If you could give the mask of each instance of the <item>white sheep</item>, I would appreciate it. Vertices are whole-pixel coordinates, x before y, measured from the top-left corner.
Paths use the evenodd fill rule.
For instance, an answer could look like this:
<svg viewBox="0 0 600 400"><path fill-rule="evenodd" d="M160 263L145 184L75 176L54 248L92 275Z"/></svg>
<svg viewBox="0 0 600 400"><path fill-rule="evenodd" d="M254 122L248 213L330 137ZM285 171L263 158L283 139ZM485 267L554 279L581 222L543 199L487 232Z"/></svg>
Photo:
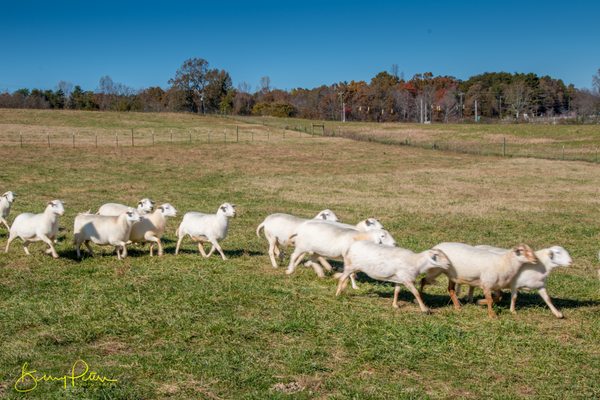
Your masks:
<svg viewBox="0 0 600 400"><path fill-rule="evenodd" d="M0 222L4 224L9 232L10 231L10 227L6 219L10 212L12 204L14 202L16 195L12 191L8 191L0 196Z"/></svg>
<svg viewBox="0 0 600 400"><path fill-rule="evenodd" d="M130 208L129 206L117 203L106 203L98 209L97 215L112 216L118 216L125 212ZM137 204L137 212L141 215L145 215L153 212L155 202L148 198L142 198Z"/></svg>
<svg viewBox="0 0 600 400"><path fill-rule="evenodd" d="M327 222L343 228L352 229L359 231L364 232L377 229L382 230L384 229L383 225L376 219L371 217L361 221L354 225L338 222L340 221L322 221ZM333 269L331 265L324 257L312 255L309 260L304 263L305 266L315 268L314 262L319 262L323 267L329 271ZM351 284L352 288L356 290L358 287L357 282L356 284L355 273L350 275Z"/></svg>
<svg viewBox="0 0 600 400"><path fill-rule="evenodd" d="M337 226L331 223L311 220L301 224L291 239L296 248L290 257L290 261L286 273L288 275L293 273L305 254L316 255L333 259L341 259L353 242L360 240L366 240L381 244L391 245L395 245L395 241L389 232L379 229L363 232L353 229ZM320 264L312 262L312 267L320 278L325 276Z"/></svg>
<svg viewBox="0 0 600 400"><path fill-rule="evenodd" d="M488 307L488 315L493 318L497 316L493 310L492 291L498 290L508 285L524 264L537 262L535 255L529 246L522 244L515 246L505 254L497 254L462 243L451 243L447 242L436 245L434 249L442 250L450 260L452 264L447 270L437 269L429 270L425 278L421 279L421 291L426 283L432 283L438 275L445 273L449 278L448 291L456 309L460 309L460 304L455 292L455 283L482 287Z"/></svg>
<svg viewBox="0 0 600 400"><path fill-rule="evenodd" d="M130 208L118 216L109 216L85 213L78 214L74 221L74 244L76 248L77 257L81 259L81 243L85 245L92 256L93 251L90 245L90 241L99 245L110 245L115 246L118 260L127 257L127 250L126 245L128 244L132 226L134 223L139 222L141 218L137 210Z"/></svg>
<svg viewBox="0 0 600 400"><path fill-rule="evenodd" d="M181 223L176 231L178 238L175 254L178 254L182 241L187 234L194 240L198 242L198 249L202 256L206 258L210 257L216 248L223 260L227 259L222 250L218 242L226 237L228 229L228 218L236 216L235 205L228 203L224 203L218 207L216 214L207 214L196 212L189 212L185 214ZM203 242L208 242L213 245L208 254L204 253Z"/></svg>
<svg viewBox="0 0 600 400"><path fill-rule="evenodd" d="M398 297L401 283L412 292L418 303L422 312L429 312L414 284L415 280L418 275L426 272L432 268L438 268L446 271L450 265L450 261L441 250L432 249L419 253L415 253L410 250L391 246L380 245L366 241L353 242L344 257L344 271L340 278L336 293L336 297L340 295L347 285L348 278L359 271L365 273L371 278L395 283L394 296L392 306L398 309Z"/></svg>
<svg viewBox="0 0 600 400"><path fill-rule="evenodd" d="M558 318L563 318L564 316L560 311L555 308L545 288L547 278L553 269L559 267L569 267L573 260L567 250L560 246L552 246L535 252L538 262L534 264L526 264L522 266L516 275L506 287L511 290L511 300L510 311L516 314L516 302L518 289L526 289L533 290L537 289L540 295L552 312ZM500 255L505 254L511 250L485 245L479 245L474 247L492 252ZM472 300L474 286L469 287L469 301ZM497 293L497 297L500 297L500 293Z"/></svg>
<svg viewBox="0 0 600 400"><path fill-rule="evenodd" d="M260 237L260 230L264 228L264 234L269 243L269 247L268 252L273 268L277 268L278 264L275 257L282 259L284 255L282 247L287 247L290 238L294 233L298 226L304 222L309 221L308 219L297 217L289 214L279 213L268 215L261 224L257 227L256 232L257 236ZM313 218L317 220L339 221L334 212L328 209L324 209Z"/></svg>
<svg viewBox="0 0 600 400"><path fill-rule="evenodd" d="M153 256L153 249L155 243L158 247L158 256L163 256L163 247L160 239L164 233L166 226L166 221L167 217L175 217L178 211L168 202L157 207L152 213L142 216L139 222L134 223L131 229L130 238L131 242L136 243L140 243L151 242L150 247L150 256Z"/></svg>
<svg viewBox="0 0 600 400"><path fill-rule="evenodd" d="M23 248L26 254L29 255L28 245L32 242L41 241L45 242L49 247L46 251L47 254L51 254L54 259L59 257L54 247L53 242L57 236L59 225L59 217L64 214L64 206L61 200L53 200L48 202L44 212L39 214L25 213L19 214L14 220L9 232L9 236L5 251L8 252L11 242L18 237L23 241Z"/></svg>

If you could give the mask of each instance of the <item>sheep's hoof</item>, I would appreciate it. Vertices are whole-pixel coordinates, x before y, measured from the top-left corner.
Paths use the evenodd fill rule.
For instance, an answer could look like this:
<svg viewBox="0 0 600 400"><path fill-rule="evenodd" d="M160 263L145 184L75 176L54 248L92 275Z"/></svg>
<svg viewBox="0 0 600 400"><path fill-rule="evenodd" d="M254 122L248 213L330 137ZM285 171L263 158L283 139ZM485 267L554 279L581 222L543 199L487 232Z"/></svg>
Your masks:
<svg viewBox="0 0 600 400"><path fill-rule="evenodd" d="M54 254L51 256L55 259L58 259L59 258L58 254Z"/></svg>
<svg viewBox="0 0 600 400"><path fill-rule="evenodd" d="M399 307L397 303L393 303L392 306L393 308L398 309L399 309Z"/></svg>
<svg viewBox="0 0 600 400"><path fill-rule="evenodd" d="M563 314L559 312L559 313L555 315L558 319L564 319L564 315Z"/></svg>
<svg viewBox="0 0 600 400"><path fill-rule="evenodd" d="M431 309L427 308L428 309L422 310L422 314L423 313L428 315L433 313L432 312Z"/></svg>
<svg viewBox="0 0 600 400"><path fill-rule="evenodd" d="M294 272L288 269L288 271L287 269L285 273L287 274L285 275L290 275Z"/></svg>

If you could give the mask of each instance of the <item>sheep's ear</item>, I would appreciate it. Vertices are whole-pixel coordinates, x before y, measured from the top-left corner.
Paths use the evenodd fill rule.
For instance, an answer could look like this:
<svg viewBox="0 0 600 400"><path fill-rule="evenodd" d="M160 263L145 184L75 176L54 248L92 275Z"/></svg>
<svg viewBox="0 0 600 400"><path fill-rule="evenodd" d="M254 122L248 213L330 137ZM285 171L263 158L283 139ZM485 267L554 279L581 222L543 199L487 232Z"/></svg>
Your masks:
<svg viewBox="0 0 600 400"><path fill-rule="evenodd" d="M159 206L158 208L157 206L157 209L164 212L164 207L163 206Z"/></svg>
<svg viewBox="0 0 600 400"><path fill-rule="evenodd" d="M226 211L226 207L225 206L221 206L220 208L224 213Z"/></svg>
<svg viewBox="0 0 600 400"><path fill-rule="evenodd" d="M366 219L365 222L366 226L370 226L374 224L368 219Z"/></svg>
<svg viewBox="0 0 600 400"><path fill-rule="evenodd" d="M55 206L53 205L55 205L53 201L48 201L47 205Z"/></svg>
<svg viewBox="0 0 600 400"><path fill-rule="evenodd" d="M436 253L434 252L430 254L430 259L433 263L437 265L438 263L438 256L440 256Z"/></svg>
<svg viewBox="0 0 600 400"><path fill-rule="evenodd" d="M514 251L517 256L521 256L522 252L522 249L520 247L516 247Z"/></svg>
<svg viewBox="0 0 600 400"><path fill-rule="evenodd" d="M550 260L553 260L554 258L554 253L551 249L549 252L549 256Z"/></svg>

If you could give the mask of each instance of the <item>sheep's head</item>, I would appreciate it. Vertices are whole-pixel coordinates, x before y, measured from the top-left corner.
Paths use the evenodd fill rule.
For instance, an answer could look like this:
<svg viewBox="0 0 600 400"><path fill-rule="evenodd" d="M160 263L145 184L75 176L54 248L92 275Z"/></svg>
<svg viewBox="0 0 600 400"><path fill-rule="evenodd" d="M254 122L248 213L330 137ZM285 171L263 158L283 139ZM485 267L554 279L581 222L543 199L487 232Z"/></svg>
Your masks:
<svg viewBox="0 0 600 400"><path fill-rule="evenodd" d="M219 208L218 213L220 213L226 216L227 217L235 217L236 213L235 204L225 203L223 203Z"/></svg>
<svg viewBox="0 0 600 400"><path fill-rule="evenodd" d="M511 251L519 262L524 263L535 263L538 261L536 256L532 249L528 245L524 244L519 244L511 249Z"/></svg>
<svg viewBox="0 0 600 400"><path fill-rule="evenodd" d="M136 209L130 207L127 211L124 212L125 217L128 222L132 224L141 220L141 216L140 215Z"/></svg>
<svg viewBox="0 0 600 400"><path fill-rule="evenodd" d="M572 259L570 255L567 250L560 246L553 246L548 249L548 257L555 266L563 266L567 267L571 265Z"/></svg>
<svg viewBox="0 0 600 400"><path fill-rule="evenodd" d="M396 244L395 240L394 239L388 231L381 229L370 230L369 232L373 241L374 242L378 244L391 246L395 246Z"/></svg>
<svg viewBox="0 0 600 400"><path fill-rule="evenodd" d="M168 203L165 203L156 208L166 217L174 217L177 215L177 211L172 205Z"/></svg>
<svg viewBox="0 0 600 400"><path fill-rule="evenodd" d="M47 203L47 209L50 209L52 213L61 216L65 213L63 202L60 200L54 200Z"/></svg>
<svg viewBox="0 0 600 400"><path fill-rule="evenodd" d="M6 191L1 197L7 198L5 199L10 203L14 202L14 200L16 196L12 191Z"/></svg>
<svg viewBox="0 0 600 400"><path fill-rule="evenodd" d="M428 255L430 264L435 267L444 269L445 270L451 266L451 262L444 252L438 249L432 249L428 251Z"/></svg>
<svg viewBox="0 0 600 400"><path fill-rule="evenodd" d="M320 219L328 221L338 222L339 220L335 213L329 209L325 209L320 212L316 215L314 219Z"/></svg>
<svg viewBox="0 0 600 400"><path fill-rule="evenodd" d="M137 207L137 211L141 214L146 214L152 212L154 208L154 204L155 204L151 199L147 198L143 198L138 202Z"/></svg>
<svg viewBox="0 0 600 400"><path fill-rule="evenodd" d="M375 218L374 217L370 217L360 222L364 225L366 230L383 229L384 229L383 225Z"/></svg>

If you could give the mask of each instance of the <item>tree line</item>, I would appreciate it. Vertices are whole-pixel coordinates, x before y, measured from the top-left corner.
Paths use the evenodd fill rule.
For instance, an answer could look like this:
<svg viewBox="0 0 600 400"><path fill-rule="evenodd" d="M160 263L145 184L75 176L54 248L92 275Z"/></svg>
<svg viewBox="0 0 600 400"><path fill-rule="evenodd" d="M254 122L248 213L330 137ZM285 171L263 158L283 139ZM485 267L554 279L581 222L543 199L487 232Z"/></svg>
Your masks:
<svg viewBox="0 0 600 400"><path fill-rule="evenodd" d="M524 121L542 117L557 117L583 122L600 120L600 69L592 78L592 89L579 89L558 79L534 74L495 72L479 74L464 81L451 76L435 76L430 72L415 75L408 80L398 73L398 67L394 64L390 71L381 71L368 82L364 81L341 82L309 89L297 88L288 91L272 88L268 77L261 78L259 86L254 90L245 82L233 88L231 77L227 71L211 67L205 59L193 58L185 61L170 80L166 89L156 86L137 91L106 76L102 77L96 90L84 90L79 86L61 80L54 90L20 89L10 93L0 93L0 108L32 108L160 112L166 111L211 114L251 115L306 118L310 119L391 122L396 121L420 123L493 120Z"/></svg>

